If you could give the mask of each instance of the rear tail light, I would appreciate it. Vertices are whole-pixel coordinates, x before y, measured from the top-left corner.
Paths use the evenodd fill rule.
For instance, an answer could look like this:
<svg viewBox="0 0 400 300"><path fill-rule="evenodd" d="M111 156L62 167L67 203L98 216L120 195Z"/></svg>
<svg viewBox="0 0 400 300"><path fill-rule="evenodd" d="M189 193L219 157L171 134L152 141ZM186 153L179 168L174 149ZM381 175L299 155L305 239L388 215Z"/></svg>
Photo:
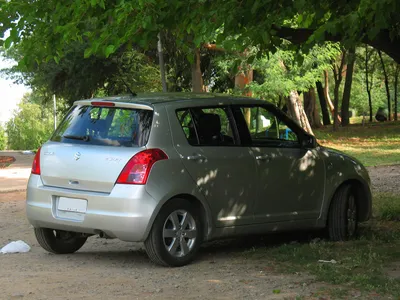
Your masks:
<svg viewBox="0 0 400 300"><path fill-rule="evenodd" d="M155 163L160 160L168 159L168 157L162 150L158 149L149 149L140 152L133 156L128 162L120 174L118 178L116 183L123 184L146 184L148 176L153 165Z"/></svg>
<svg viewBox="0 0 400 300"><path fill-rule="evenodd" d="M33 161L32 166L31 174L41 175L40 164L40 154L41 148L39 148L35 156Z"/></svg>

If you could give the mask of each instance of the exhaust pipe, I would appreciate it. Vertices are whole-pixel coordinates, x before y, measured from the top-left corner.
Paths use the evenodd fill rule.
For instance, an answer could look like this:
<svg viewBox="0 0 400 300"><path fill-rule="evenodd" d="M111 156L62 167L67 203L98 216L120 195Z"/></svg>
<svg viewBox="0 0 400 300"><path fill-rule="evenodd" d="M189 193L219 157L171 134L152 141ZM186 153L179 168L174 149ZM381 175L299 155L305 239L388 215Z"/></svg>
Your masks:
<svg viewBox="0 0 400 300"><path fill-rule="evenodd" d="M108 235L104 232L103 231L99 231L99 237L101 238L110 239L114 239Z"/></svg>

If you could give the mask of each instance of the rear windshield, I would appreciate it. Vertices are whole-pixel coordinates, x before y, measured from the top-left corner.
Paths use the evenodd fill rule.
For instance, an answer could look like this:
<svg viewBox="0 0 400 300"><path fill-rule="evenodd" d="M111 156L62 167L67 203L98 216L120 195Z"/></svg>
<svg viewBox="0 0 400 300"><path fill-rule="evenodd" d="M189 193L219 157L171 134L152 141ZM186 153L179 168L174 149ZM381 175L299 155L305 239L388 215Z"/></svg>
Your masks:
<svg viewBox="0 0 400 300"><path fill-rule="evenodd" d="M150 131L152 121L153 111L149 110L120 108L112 107L80 106L73 106L70 111L56 130L51 139L51 141L66 143L73 143L99 145L122 147L139 147L143 146L147 143Z"/></svg>

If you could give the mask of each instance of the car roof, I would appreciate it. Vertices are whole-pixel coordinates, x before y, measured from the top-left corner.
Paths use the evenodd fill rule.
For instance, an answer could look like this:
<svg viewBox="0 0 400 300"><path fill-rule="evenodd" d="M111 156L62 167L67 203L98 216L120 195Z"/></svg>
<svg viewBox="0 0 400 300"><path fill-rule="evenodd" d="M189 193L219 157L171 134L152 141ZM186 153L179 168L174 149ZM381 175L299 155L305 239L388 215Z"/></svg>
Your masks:
<svg viewBox="0 0 400 300"><path fill-rule="evenodd" d="M153 106L162 103L185 102L198 102L199 105L209 105L218 101L223 103L229 104L233 102L248 104L266 103L266 101L248 97L240 96L235 96L226 94L204 93L176 92L171 93L139 93L135 96L131 95L125 95L106 97L101 97L77 101L74 103L78 104L96 101L109 101L117 103L138 104L148 105Z"/></svg>

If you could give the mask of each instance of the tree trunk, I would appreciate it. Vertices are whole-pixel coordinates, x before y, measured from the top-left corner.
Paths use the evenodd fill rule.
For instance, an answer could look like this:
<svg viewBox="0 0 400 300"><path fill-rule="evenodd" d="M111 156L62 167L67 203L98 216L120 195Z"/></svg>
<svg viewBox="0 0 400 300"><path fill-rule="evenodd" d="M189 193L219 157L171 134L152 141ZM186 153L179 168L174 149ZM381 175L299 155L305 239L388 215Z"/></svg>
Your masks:
<svg viewBox="0 0 400 300"><path fill-rule="evenodd" d="M398 119L398 81L400 70L400 64L397 64L396 66L394 82L394 120L397 121Z"/></svg>
<svg viewBox="0 0 400 300"><path fill-rule="evenodd" d="M371 90L372 88L372 77L371 79L371 83L370 85L369 76L369 62L368 45L366 45L365 50L365 74L366 88L368 96L369 110L369 122L372 122L373 120L372 100ZM373 74L370 75L373 76Z"/></svg>
<svg viewBox="0 0 400 300"><path fill-rule="evenodd" d="M372 99L371 91L369 90L367 90L368 97L369 109L369 122L373 122L373 114Z"/></svg>
<svg viewBox="0 0 400 300"><path fill-rule="evenodd" d="M310 88L310 90L306 92L304 92L304 109L309 122L311 127L314 128L319 128L322 126L319 114L317 105L316 104L316 97L314 88Z"/></svg>
<svg viewBox="0 0 400 300"><path fill-rule="evenodd" d="M200 49L196 47L195 52L194 62L192 65L192 91L196 93L204 92L203 91L203 85L202 74L200 64Z"/></svg>
<svg viewBox="0 0 400 300"><path fill-rule="evenodd" d="M337 108L339 105L339 84L336 84L334 88L334 107ZM339 119L338 109L335 109L334 110L334 130L337 130L340 124Z"/></svg>
<svg viewBox="0 0 400 300"><path fill-rule="evenodd" d="M287 105L289 113L291 116L304 130L313 135L313 132L311 128L310 124L306 115L298 93L297 91L291 91L289 97L287 97Z"/></svg>
<svg viewBox="0 0 400 300"><path fill-rule="evenodd" d="M313 115L314 113L314 124L315 128L321 128L322 126L321 120L319 112L318 107L316 100L316 96L315 89L313 88L310 89L311 96L313 100L314 106Z"/></svg>
<svg viewBox="0 0 400 300"><path fill-rule="evenodd" d="M336 130L338 129L340 123L339 119L340 117L338 112L339 110L339 91L340 85L342 81L344 64L346 56L346 52L344 50L342 53L340 65L338 66L335 62L333 68L333 69L335 85L334 88L334 125L333 129Z"/></svg>
<svg viewBox="0 0 400 300"><path fill-rule="evenodd" d="M347 68L344 88L342 102L341 110L342 126L345 126L349 125L349 108L350 100L353 75L355 60L355 48L353 47L349 49L348 54L348 63Z"/></svg>
<svg viewBox="0 0 400 300"><path fill-rule="evenodd" d="M313 112L315 104L311 98L312 98L309 91L303 93L304 105L304 109L307 117L309 121L311 127L314 128L314 116Z"/></svg>
<svg viewBox="0 0 400 300"><path fill-rule="evenodd" d="M384 76L384 80L385 84L387 98L388 112L388 120L391 121L391 105L390 92L388 79L388 75L386 71L385 65L383 59L381 51L378 51L378 54L380 58L381 63Z"/></svg>
<svg viewBox="0 0 400 300"><path fill-rule="evenodd" d="M331 100L329 93L329 78L328 71L326 70L324 70L324 95L330 111L332 116L332 119L335 120L335 111L335 107ZM339 124L341 120L340 117L341 116L337 116L336 118L338 121Z"/></svg>
<svg viewBox="0 0 400 300"><path fill-rule="evenodd" d="M251 97L252 95L251 91L246 92L245 89L248 84L253 81L253 70L251 69L245 72L239 72L235 77L235 86L236 88L241 90L243 95Z"/></svg>
<svg viewBox="0 0 400 300"><path fill-rule="evenodd" d="M239 72L235 77L235 86L236 88L241 90L243 95L250 96L248 97L252 96L252 95L251 91L246 92L245 89L247 84L249 84L253 79L253 69L251 69L245 72ZM251 119L251 112L250 108L246 108L244 112L244 116L246 121L248 125L250 125Z"/></svg>
<svg viewBox="0 0 400 300"><path fill-rule="evenodd" d="M329 113L327 106L327 102L324 94L324 90L321 82L319 80L316 84L319 100L321 108L321 111L323 119L323 125L329 125L331 124L330 120Z"/></svg>
<svg viewBox="0 0 400 300"><path fill-rule="evenodd" d="M162 88L163 92L167 92L167 88L165 72L165 67L163 53L162 43L161 36L161 31L158 35L158 41L157 45L159 61L160 72L161 76Z"/></svg>

